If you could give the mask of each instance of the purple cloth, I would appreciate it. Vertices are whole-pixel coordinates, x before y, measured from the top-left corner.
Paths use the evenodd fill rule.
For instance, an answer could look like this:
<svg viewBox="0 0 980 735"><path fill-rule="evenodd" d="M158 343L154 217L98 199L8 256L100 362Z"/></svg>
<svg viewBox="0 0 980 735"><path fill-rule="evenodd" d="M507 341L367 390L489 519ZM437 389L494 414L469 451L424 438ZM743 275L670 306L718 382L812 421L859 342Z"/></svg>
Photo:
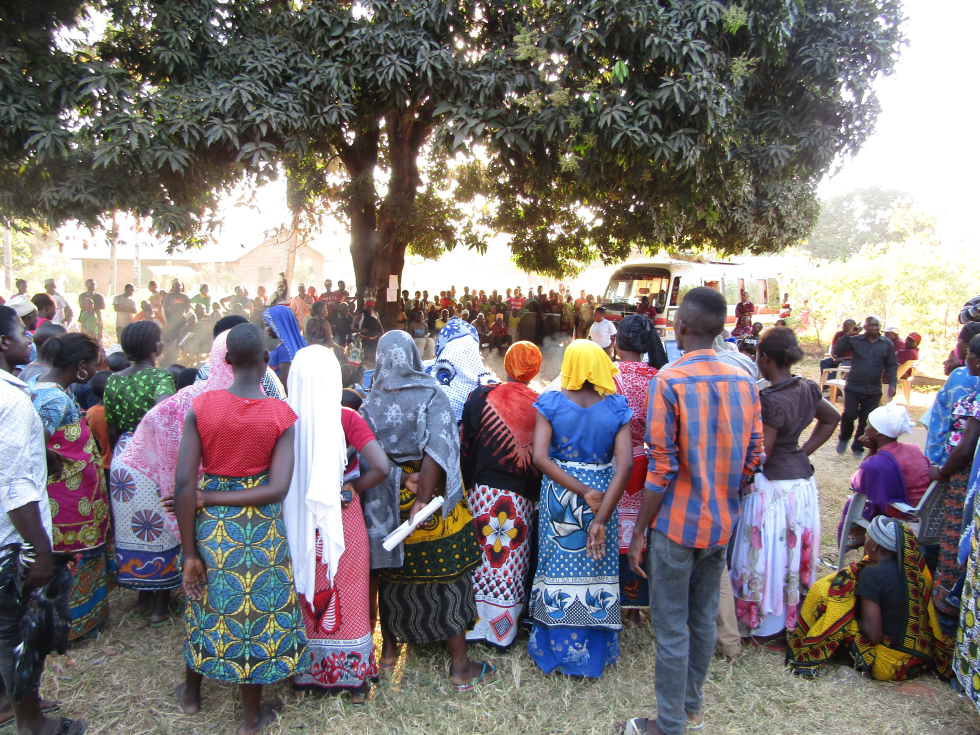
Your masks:
<svg viewBox="0 0 980 735"><path fill-rule="evenodd" d="M906 502L908 496L906 483L898 460L889 452L878 452L863 461L851 478L852 491L866 494L868 502L862 514L864 520L872 520L875 516L884 514L887 507L893 502Z"/></svg>

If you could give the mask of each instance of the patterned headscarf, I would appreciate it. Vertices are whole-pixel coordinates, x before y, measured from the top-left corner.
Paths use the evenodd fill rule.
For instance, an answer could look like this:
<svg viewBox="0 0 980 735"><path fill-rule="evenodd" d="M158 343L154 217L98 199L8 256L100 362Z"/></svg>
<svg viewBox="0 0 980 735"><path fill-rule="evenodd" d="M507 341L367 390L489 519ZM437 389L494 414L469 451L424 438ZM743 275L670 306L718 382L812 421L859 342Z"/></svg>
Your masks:
<svg viewBox="0 0 980 735"><path fill-rule="evenodd" d="M652 320L645 314L634 314L626 317L620 322L617 337L617 344L619 349L648 355L648 362L650 366L659 369L668 362L668 356Z"/></svg>
<svg viewBox="0 0 980 735"><path fill-rule="evenodd" d="M436 359L427 371L429 375L435 378L449 399L457 423L461 421L463 408L471 392L478 387L496 382L486 367L480 354L480 346L478 334L475 327L454 316L439 333L436 343Z"/></svg>
<svg viewBox="0 0 980 735"><path fill-rule="evenodd" d="M206 392L225 389L231 385L234 379L232 367L226 360L228 331L220 333L214 340L209 359L210 371L206 381L197 382L179 391L149 410L140 421L133 436L122 451L121 460L125 465L146 475L159 489L161 499L172 497L174 493L177 458L183 430L184 419L195 397ZM180 538L175 517L164 512L164 523L168 531L176 537Z"/></svg>
<svg viewBox="0 0 980 735"><path fill-rule="evenodd" d="M308 345L301 332L295 316L289 307L282 305L277 305L266 310L263 314L264 320L273 330L286 348L291 360L295 359L297 352Z"/></svg>
<svg viewBox="0 0 980 735"><path fill-rule="evenodd" d="M590 382L602 396L616 392L616 386L613 377L619 373L619 369L614 365L604 350L591 340L578 339L570 343L564 354L561 369L561 389L580 390L585 382Z"/></svg>
<svg viewBox="0 0 980 735"><path fill-rule="evenodd" d="M402 485L401 470L397 463L421 460L424 454L431 456L447 474L443 518L447 517L462 498L462 484L459 463L459 434L449 401L434 378L424 372L419 352L408 332L395 330L386 333L378 341L375 372L370 391L360 411L392 462L388 478L376 487L365 492L365 518L370 544L372 568L400 567L404 558L401 545L391 552L383 549L381 541L387 534L399 525L399 496Z"/></svg>
<svg viewBox="0 0 980 735"><path fill-rule="evenodd" d="M515 381L526 384L530 381L539 373L543 358L540 349L533 343L526 341L517 341L507 350L504 361L504 367L508 376Z"/></svg>

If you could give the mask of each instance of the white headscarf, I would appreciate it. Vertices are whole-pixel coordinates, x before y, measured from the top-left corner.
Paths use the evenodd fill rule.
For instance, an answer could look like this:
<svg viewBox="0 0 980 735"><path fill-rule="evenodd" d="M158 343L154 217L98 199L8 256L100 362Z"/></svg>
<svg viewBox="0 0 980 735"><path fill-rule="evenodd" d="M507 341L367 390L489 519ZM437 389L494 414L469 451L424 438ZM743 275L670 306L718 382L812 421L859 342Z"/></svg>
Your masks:
<svg viewBox="0 0 980 735"><path fill-rule="evenodd" d="M894 403L890 403L873 410L869 415L868 421L878 432L886 436L897 439L901 435L913 433L913 424L905 408Z"/></svg>
<svg viewBox="0 0 980 735"><path fill-rule="evenodd" d="M283 505L283 514L292 561L297 592L304 595L311 604L315 593L316 559L317 553L316 532L319 531L322 544L321 560L327 567L331 584L345 547L340 493L346 461L346 441L341 419L342 376L339 364L332 350L320 345L310 345L294 355L288 378L288 403L297 415L294 444L294 468L290 487Z"/></svg>

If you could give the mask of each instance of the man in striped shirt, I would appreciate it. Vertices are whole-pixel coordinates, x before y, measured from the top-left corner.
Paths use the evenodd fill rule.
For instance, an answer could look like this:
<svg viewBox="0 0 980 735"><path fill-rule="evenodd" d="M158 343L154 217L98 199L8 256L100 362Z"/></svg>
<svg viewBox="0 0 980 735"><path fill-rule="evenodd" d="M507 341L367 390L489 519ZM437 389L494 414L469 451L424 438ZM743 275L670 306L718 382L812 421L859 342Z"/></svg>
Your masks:
<svg viewBox="0 0 980 735"><path fill-rule="evenodd" d="M656 690L658 707L657 720L635 720L637 730L657 735L682 735L686 725L700 726L703 684L715 646L720 579L725 563L725 548L739 514L739 486L761 466L763 457L761 410L756 383L747 373L720 361L712 348L714 338L722 332L728 308L723 296L712 288L698 287L687 293L676 315L674 329L683 357L660 371L649 386L646 442L648 449L649 469L636 529L649 527L646 536L647 551L643 560L644 534L634 533L628 553L630 568L650 580L652 626L657 642Z"/></svg>

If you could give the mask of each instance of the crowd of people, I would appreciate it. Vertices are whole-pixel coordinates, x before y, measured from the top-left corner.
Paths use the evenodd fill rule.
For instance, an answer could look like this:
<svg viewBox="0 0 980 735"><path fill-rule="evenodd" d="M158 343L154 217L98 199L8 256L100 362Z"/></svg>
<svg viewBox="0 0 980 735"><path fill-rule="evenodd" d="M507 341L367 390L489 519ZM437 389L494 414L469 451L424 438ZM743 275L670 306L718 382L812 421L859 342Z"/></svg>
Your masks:
<svg viewBox="0 0 980 735"><path fill-rule="evenodd" d="M743 295L734 332L727 329L729 306L717 289L688 290L673 320L678 358L671 361L646 304L614 325L591 296L556 291L524 297L519 290L400 294L398 328L384 331L371 297L300 285L292 296L284 280L271 296L244 291L214 302L205 285L190 299L177 281L136 307L131 286L114 299L118 348L105 354L102 315L106 303L91 280L79 298L79 331L54 281L32 298L24 282L0 310L0 456L0 599L0 719L14 719L23 733L81 735L85 722L44 715L53 704L14 687L26 647L21 622L66 566L74 582L43 632L29 639L41 660L64 639L83 640L105 628L113 586L136 590L135 608L151 629L171 621L174 595L183 593L184 679L175 696L186 714L199 713L204 677L241 687L241 735L258 731L276 718L276 703L262 701L262 686L289 678L297 690L348 692L353 705L365 703L373 683L396 665L403 645L446 644L453 690L470 691L498 675L492 663L471 658L473 642L506 650L527 626L527 653L542 672L597 678L620 657L619 631L648 619L656 638L656 716L629 719L624 732L674 735L703 726L701 691L713 654L736 658L745 644L779 650L797 675L817 675L825 662L840 659L880 680L909 679L931 668L980 703L977 604L980 588L975 494L980 485L980 323L976 305L964 307L955 366L926 417L927 450L899 440L913 425L904 407L879 400L895 393L898 347L871 316L860 335L846 325L831 351L834 360L850 358L843 419L814 382L792 373L803 354L794 331L783 325L754 329L752 303ZM864 558L820 579L821 516L811 457L841 424L839 446L866 454L850 485L867 500L852 546L864 548ZM920 548L915 518L893 504L916 504L936 481L942 540ZM555 335L563 347L560 375L539 393L529 386L543 366L540 343ZM506 378L500 383L484 361L487 348L501 352ZM421 520L406 538L393 540L402 524ZM376 651L372 633L380 621L382 646Z"/></svg>

